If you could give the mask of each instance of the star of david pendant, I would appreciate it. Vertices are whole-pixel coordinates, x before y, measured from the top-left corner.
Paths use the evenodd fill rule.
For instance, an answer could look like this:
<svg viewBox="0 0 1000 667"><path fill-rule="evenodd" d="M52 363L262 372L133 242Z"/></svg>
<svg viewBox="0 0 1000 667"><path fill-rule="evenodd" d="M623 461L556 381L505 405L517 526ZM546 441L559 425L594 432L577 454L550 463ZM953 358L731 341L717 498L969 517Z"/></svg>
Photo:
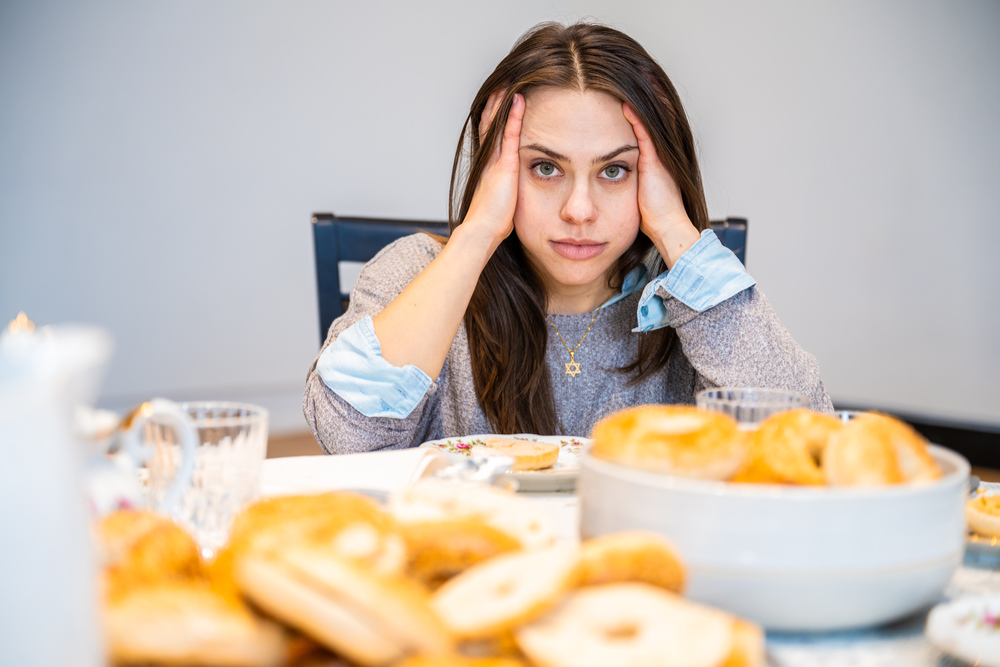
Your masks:
<svg viewBox="0 0 1000 667"><path fill-rule="evenodd" d="M579 363L574 361L565 364L566 374L574 377L581 373L581 368Z"/></svg>

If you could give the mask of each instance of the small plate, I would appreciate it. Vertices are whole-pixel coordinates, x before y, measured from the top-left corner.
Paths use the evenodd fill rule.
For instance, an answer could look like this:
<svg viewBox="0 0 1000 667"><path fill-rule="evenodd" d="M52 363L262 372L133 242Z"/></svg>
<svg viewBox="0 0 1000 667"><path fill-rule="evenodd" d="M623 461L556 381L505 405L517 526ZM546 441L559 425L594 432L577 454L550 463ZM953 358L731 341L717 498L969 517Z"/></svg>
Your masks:
<svg viewBox="0 0 1000 667"><path fill-rule="evenodd" d="M557 462L550 468L534 471L519 471L508 474L519 482L519 491L528 492L548 492L573 490L580 471L579 452L592 441L587 438L564 436L545 436L530 434L516 434L509 436L501 436L493 434L480 434L461 437L441 439L422 443L420 447L436 447L456 462L471 456L471 446L485 444L483 439L494 437L509 437L524 440L560 444L560 450Z"/></svg>
<svg viewBox="0 0 1000 667"><path fill-rule="evenodd" d="M983 558L1000 559L1000 538L992 536L980 535L970 531L967 538L967 553ZM981 482L973 498L982 495L991 496L1000 495L1000 483Z"/></svg>
<svg viewBox="0 0 1000 667"><path fill-rule="evenodd" d="M926 627L926 634L929 641L943 652L968 663L982 667L1000 667L1000 595L967 597L935 606L929 614Z"/></svg>

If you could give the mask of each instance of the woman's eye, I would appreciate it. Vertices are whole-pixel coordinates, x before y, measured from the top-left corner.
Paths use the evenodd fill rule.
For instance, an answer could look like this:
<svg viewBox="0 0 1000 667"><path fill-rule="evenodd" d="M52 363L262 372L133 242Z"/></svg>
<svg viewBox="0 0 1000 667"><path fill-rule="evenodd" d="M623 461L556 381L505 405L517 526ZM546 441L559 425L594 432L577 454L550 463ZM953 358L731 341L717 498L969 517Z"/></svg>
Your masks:
<svg viewBox="0 0 1000 667"><path fill-rule="evenodd" d="M613 165L605 168L604 171L604 176L610 180L619 180L623 178L625 173L624 169L621 166Z"/></svg>
<svg viewBox="0 0 1000 667"><path fill-rule="evenodd" d="M536 169L539 174L543 176L551 176L555 174L556 170L553 164L543 163L536 166Z"/></svg>

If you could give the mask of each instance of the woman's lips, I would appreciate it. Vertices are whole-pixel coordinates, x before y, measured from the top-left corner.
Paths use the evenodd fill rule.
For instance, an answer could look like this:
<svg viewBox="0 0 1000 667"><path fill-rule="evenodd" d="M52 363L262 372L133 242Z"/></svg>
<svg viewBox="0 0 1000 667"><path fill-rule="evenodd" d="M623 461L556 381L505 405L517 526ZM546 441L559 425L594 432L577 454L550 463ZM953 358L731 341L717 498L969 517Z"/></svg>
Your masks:
<svg viewBox="0 0 1000 667"><path fill-rule="evenodd" d="M607 244L588 240L580 240L564 239L549 242L557 253L569 259L576 260L586 260L597 256L603 251Z"/></svg>

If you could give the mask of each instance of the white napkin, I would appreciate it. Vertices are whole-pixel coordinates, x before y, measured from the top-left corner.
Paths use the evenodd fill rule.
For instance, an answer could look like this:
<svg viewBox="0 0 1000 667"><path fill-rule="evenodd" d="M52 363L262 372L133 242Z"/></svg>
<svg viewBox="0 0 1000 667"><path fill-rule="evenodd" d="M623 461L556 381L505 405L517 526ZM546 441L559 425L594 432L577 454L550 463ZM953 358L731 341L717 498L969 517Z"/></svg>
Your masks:
<svg viewBox="0 0 1000 667"><path fill-rule="evenodd" d="M401 450L341 455L297 456L269 459L262 463L260 489L262 497L352 489L392 492L403 489L423 476L449 464L447 457L436 448L413 448Z"/></svg>

